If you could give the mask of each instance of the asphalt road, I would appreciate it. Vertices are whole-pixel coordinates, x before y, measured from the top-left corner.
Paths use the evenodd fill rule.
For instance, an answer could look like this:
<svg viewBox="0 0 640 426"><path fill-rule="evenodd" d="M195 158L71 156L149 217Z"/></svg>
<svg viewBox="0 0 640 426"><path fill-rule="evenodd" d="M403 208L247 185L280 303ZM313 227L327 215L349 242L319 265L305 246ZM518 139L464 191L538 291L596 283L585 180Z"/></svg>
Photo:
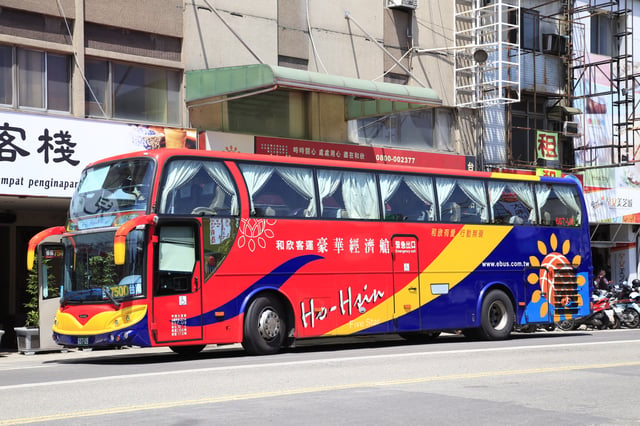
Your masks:
<svg viewBox="0 0 640 426"><path fill-rule="evenodd" d="M285 353L261 357L246 356L239 346L208 347L196 357L182 358L163 348L56 352L26 356L13 353L0 355L0 425L34 423L68 425L157 424L309 425L484 424L525 425L558 424L567 425L640 423L640 408L636 389L640 372L640 329L610 331L546 332L515 334L512 339L502 342L470 341L455 335L443 335L433 344L410 344L393 336L380 339L338 339L306 341Z"/></svg>

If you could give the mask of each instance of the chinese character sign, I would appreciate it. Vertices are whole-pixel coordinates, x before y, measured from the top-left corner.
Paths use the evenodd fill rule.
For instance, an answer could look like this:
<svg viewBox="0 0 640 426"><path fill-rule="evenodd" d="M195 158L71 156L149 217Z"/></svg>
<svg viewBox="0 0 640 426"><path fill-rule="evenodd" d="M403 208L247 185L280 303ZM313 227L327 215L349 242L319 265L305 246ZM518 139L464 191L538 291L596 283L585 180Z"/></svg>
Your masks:
<svg viewBox="0 0 640 426"><path fill-rule="evenodd" d="M76 186L82 170L88 163L110 156L148 149L148 147L137 142L140 138L139 126L101 121L8 112L0 112L0 195L71 197Z"/></svg>
<svg viewBox="0 0 640 426"><path fill-rule="evenodd" d="M546 132L538 130L536 137L537 157L548 160L559 160L557 145L558 138L558 134L554 132Z"/></svg>

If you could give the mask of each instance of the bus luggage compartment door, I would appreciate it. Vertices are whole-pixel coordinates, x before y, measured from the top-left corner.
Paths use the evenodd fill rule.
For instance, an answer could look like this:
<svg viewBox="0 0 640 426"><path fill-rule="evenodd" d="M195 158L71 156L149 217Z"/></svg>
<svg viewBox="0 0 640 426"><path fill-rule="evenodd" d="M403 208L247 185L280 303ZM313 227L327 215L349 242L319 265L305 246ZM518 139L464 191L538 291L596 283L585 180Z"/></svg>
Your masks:
<svg viewBox="0 0 640 426"><path fill-rule="evenodd" d="M394 309L394 320L397 331L412 331L419 330L421 326L420 309L420 292L417 237L412 235L394 235L391 240L391 248L393 271Z"/></svg>
<svg viewBox="0 0 640 426"><path fill-rule="evenodd" d="M522 280L524 284L523 298L518 302L525 307L524 317L524 321L520 321L521 324L528 323L553 323L553 313L554 283L554 270L543 267L526 267L524 270L524 275Z"/></svg>
<svg viewBox="0 0 640 426"><path fill-rule="evenodd" d="M202 339L202 275L201 256L197 254L200 249L198 234L199 230L197 226L183 222L179 224L164 225L158 228L158 242L156 246L153 291L152 335L157 343L162 343Z"/></svg>

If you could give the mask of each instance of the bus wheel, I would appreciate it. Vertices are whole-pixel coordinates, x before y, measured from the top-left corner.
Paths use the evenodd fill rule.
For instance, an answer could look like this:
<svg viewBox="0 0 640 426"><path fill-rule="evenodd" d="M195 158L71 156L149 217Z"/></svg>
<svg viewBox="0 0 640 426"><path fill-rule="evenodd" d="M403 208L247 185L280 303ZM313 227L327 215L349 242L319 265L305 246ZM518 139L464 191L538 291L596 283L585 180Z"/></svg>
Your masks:
<svg viewBox="0 0 640 426"><path fill-rule="evenodd" d="M426 343L434 341L441 333L438 331L433 331L431 332L426 332L404 333L399 333L400 337L410 342L415 343Z"/></svg>
<svg viewBox="0 0 640 426"><path fill-rule="evenodd" d="M488 293L484 299L482 305L480 328L479 329L480 336L486 340L505 340L510 334L514 325L515 317L513 307L509 298L503 291L495 290Z"/></svg>
<svg viewBox="0 0 640 426"><path fill-rule="evenodd" d="M205 345L189 345L185 346L170 346L170 349L175 353L180 355L189 356L194 355L200 352L204 349Z"/></svg>
<svg viewBox="0 0 640 426"><path fill-rule="evenodd" d="M283 345L285 340L287 328L283 314L283 310L280 303L266 295L255 299L249 307L246 313L244 321L244 331L242 344L244 348L248 353L256 355L273 354L278 352Z"/></svg>

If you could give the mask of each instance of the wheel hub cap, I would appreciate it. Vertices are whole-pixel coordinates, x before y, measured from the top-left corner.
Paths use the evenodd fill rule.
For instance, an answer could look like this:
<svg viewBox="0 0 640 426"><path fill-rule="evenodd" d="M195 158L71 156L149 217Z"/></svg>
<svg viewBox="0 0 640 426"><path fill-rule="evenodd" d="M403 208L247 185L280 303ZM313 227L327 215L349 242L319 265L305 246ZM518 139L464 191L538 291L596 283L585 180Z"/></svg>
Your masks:
<svg viewBox="0 0 640 426"><path fill-rule="evenodd" d="M258 329L261 336L263 338L266 340L271 340L278 336L280 332L280 320L276 312L270 309L265 309L261 314L259 318L258 325Z"/></svg>

